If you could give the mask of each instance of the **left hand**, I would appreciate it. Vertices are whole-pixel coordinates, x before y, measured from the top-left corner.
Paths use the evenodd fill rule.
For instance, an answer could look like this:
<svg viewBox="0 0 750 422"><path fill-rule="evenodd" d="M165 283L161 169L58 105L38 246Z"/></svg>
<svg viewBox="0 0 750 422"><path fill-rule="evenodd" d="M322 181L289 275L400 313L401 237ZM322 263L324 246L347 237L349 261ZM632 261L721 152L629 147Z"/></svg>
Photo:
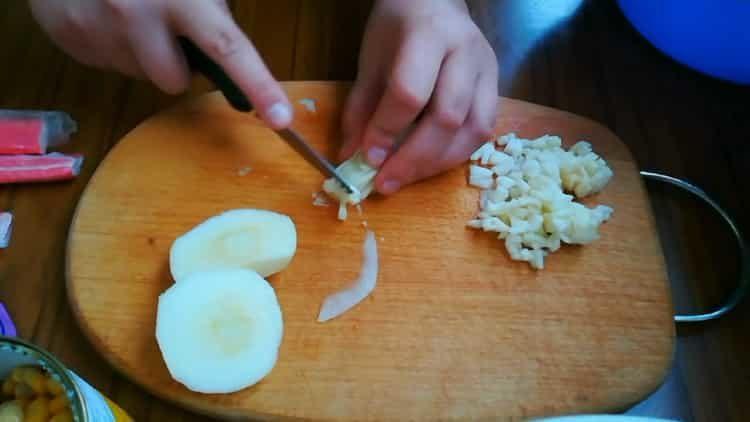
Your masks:
<svg viewBox="0 0 750 422"><path fill-rule="evenodd" d="M380 168L376 181L376 189L382 194L391 194L406 185L434 175L464 162L479 145L492 135L496 116L498 71L496 57L489 43L472 20L463 0L378 0L369 19L361 49L358 75L345 107L342 124L344 142L340 158L345 159L361 148L370 164ZM413 124L413 129L398 147L394 147L397 136Z"/></svg>

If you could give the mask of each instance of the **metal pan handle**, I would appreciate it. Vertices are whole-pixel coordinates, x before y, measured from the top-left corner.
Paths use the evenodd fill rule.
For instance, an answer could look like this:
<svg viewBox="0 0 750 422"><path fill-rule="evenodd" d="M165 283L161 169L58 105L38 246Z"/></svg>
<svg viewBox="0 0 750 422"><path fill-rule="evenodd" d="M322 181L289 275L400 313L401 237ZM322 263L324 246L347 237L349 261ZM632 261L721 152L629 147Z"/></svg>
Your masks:
<svg viewBox="0 0 750 422"><path fill-rule="evenodd" d="M684 180L669 176L653 172L645 171L640 171L640 175L645 179L657 181L673 185L690 193L707 203L718 213L731 229L736 239L739 248L740 258L740 269L739 284L726 301L714 310L706 313L697 314L675 315L673 319L677 322L693 322L706 321L716 319L726 314L738 305L746 295L750 287L750 252L742 235L735 222L723 208L715 201L706 194L703 190Z"/></svg>

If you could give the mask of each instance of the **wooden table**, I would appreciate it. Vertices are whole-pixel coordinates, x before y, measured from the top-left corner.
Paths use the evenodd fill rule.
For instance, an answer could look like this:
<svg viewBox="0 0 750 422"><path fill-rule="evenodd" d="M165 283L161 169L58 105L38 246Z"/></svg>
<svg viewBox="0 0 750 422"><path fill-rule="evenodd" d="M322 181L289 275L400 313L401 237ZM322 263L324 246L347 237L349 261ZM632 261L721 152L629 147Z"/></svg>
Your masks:
<svg viewBox="0 0 750 422"><path fill-rule="evenodd" d="M80 66L55 49L34 23L24 1L6 3L0 15L0 108L52 108L70 111L82 128L65 150L83 152L87 158L81 176L70 184L0 187L0 208L13 210L17 218L11 248L0 252L0 297L15 318L21 335L51 351L141 421L207 420L155 399L112 371L85 341L68 307L64 284L64 262L66 238L72 212L87 181L112 144L141 120L181 98L163 96L148 85ZM571 19L530 51L507 95L588 116L607 125L629 145L643 169L653 169L689 179L703 187L732 213L743 227L750 227L749 203L750 181L743 172L750 166L750 103L750 90L709 79L677 65L644 42L622 18L612 1L584 2ZM352 79L355 73L358 42L369 6L366 2L277 0L271 7L255 1L234 1L231 6L240 25L248 32L276 76L281 79ZM750 367L745 363L750 351L750 306L746 303L722 320L678 329L675 382L685 414L697 421L738 421L750 414L750 401L745 399L750 383ZM735 284L737 256L728 232L707 209L668 189L652 186L652 200L662 238L678 310L703 309L722 300ZM501 13L492 2L475 1L475 11L501 56L518 40L500 35L495 14ZM209 86L198 81L188 95L204 92Z"/></svg>

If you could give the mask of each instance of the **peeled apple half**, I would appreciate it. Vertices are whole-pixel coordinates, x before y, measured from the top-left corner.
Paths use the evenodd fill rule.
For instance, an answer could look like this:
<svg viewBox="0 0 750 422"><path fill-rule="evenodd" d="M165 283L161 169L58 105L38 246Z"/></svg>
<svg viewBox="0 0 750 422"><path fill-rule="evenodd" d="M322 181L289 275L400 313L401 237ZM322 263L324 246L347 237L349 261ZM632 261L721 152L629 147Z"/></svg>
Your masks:
<svg viewBox="0 0 750 422"><path fill-rule="evenodd" d="M252 270L265 277L280 271L288 265L296 250L296 230L293 222L288 216L266 210L246 209L236 209L210 218L175 240L170 251L170 268L174 279L178 282L195 272L216 269L243 268Z"/></svg>
<svg viewBox="0 0 750 422"><path fill-rule="evenodd" d="M171 376L191 390L202 393L231 393L253 385L269 374L276 362L283 332L282 313L273 288L256 272L241 269L196 272L174 284L159 297L156 326L156 339Z"/></svg>

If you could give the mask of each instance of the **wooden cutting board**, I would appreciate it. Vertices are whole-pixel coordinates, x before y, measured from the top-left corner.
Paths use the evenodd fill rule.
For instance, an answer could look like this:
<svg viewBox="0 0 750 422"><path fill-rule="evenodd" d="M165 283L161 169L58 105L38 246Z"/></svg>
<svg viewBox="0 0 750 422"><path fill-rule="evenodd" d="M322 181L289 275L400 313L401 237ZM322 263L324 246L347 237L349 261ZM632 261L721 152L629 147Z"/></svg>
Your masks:
<svg viewBox="0 0 750 422"><path fill-rule="evenodd" d="M548 258L543 272L509 259L502 243L491 235L463 227L478 209L478 191L466 185L466 166L405 189L393 197L367 199L361 219L355 211L346 223L336 220L336 207L313 207L311 194L319 190L323 178L254 117L232 111L218 94L210 94L151 117L121 140L98 169L79 204L70 233L68 257L68 293L73 310L90 341L113 366L152 393L199 412L226 417L297 417L318 420L388 420L491 419L561 413L617 410L644 397L660 383L671 361L674 338L672 308L664 263L647 196L631 154L612 132L592 121L558 110L513 100L501 100L498 133L513 131L526 138L558 133L568 145L584 137L611 165L616 175L605 191L588 202L613 205L615 217L603 227L601 240L587 247L566 246ZM286 328L279 360L271 374L256 386L231 395L204 395L190 392L170 378L154 337L157 296L172 284L168 269L168 252L173 239L209 217L232 208L260 208L285 213L296 222L299 250L288 269L270 279L280 299ZM297 82L284 84L297 107L295 127L328 156L335 157L339 113L349 85L323 82ZM364 218L379 240L380 270L377 288L367 300L340 318L322 324L315 321L322 299L355 278L360 269ZM312 113L296 102L304 97L316 100L317 111Z"/></svg>

